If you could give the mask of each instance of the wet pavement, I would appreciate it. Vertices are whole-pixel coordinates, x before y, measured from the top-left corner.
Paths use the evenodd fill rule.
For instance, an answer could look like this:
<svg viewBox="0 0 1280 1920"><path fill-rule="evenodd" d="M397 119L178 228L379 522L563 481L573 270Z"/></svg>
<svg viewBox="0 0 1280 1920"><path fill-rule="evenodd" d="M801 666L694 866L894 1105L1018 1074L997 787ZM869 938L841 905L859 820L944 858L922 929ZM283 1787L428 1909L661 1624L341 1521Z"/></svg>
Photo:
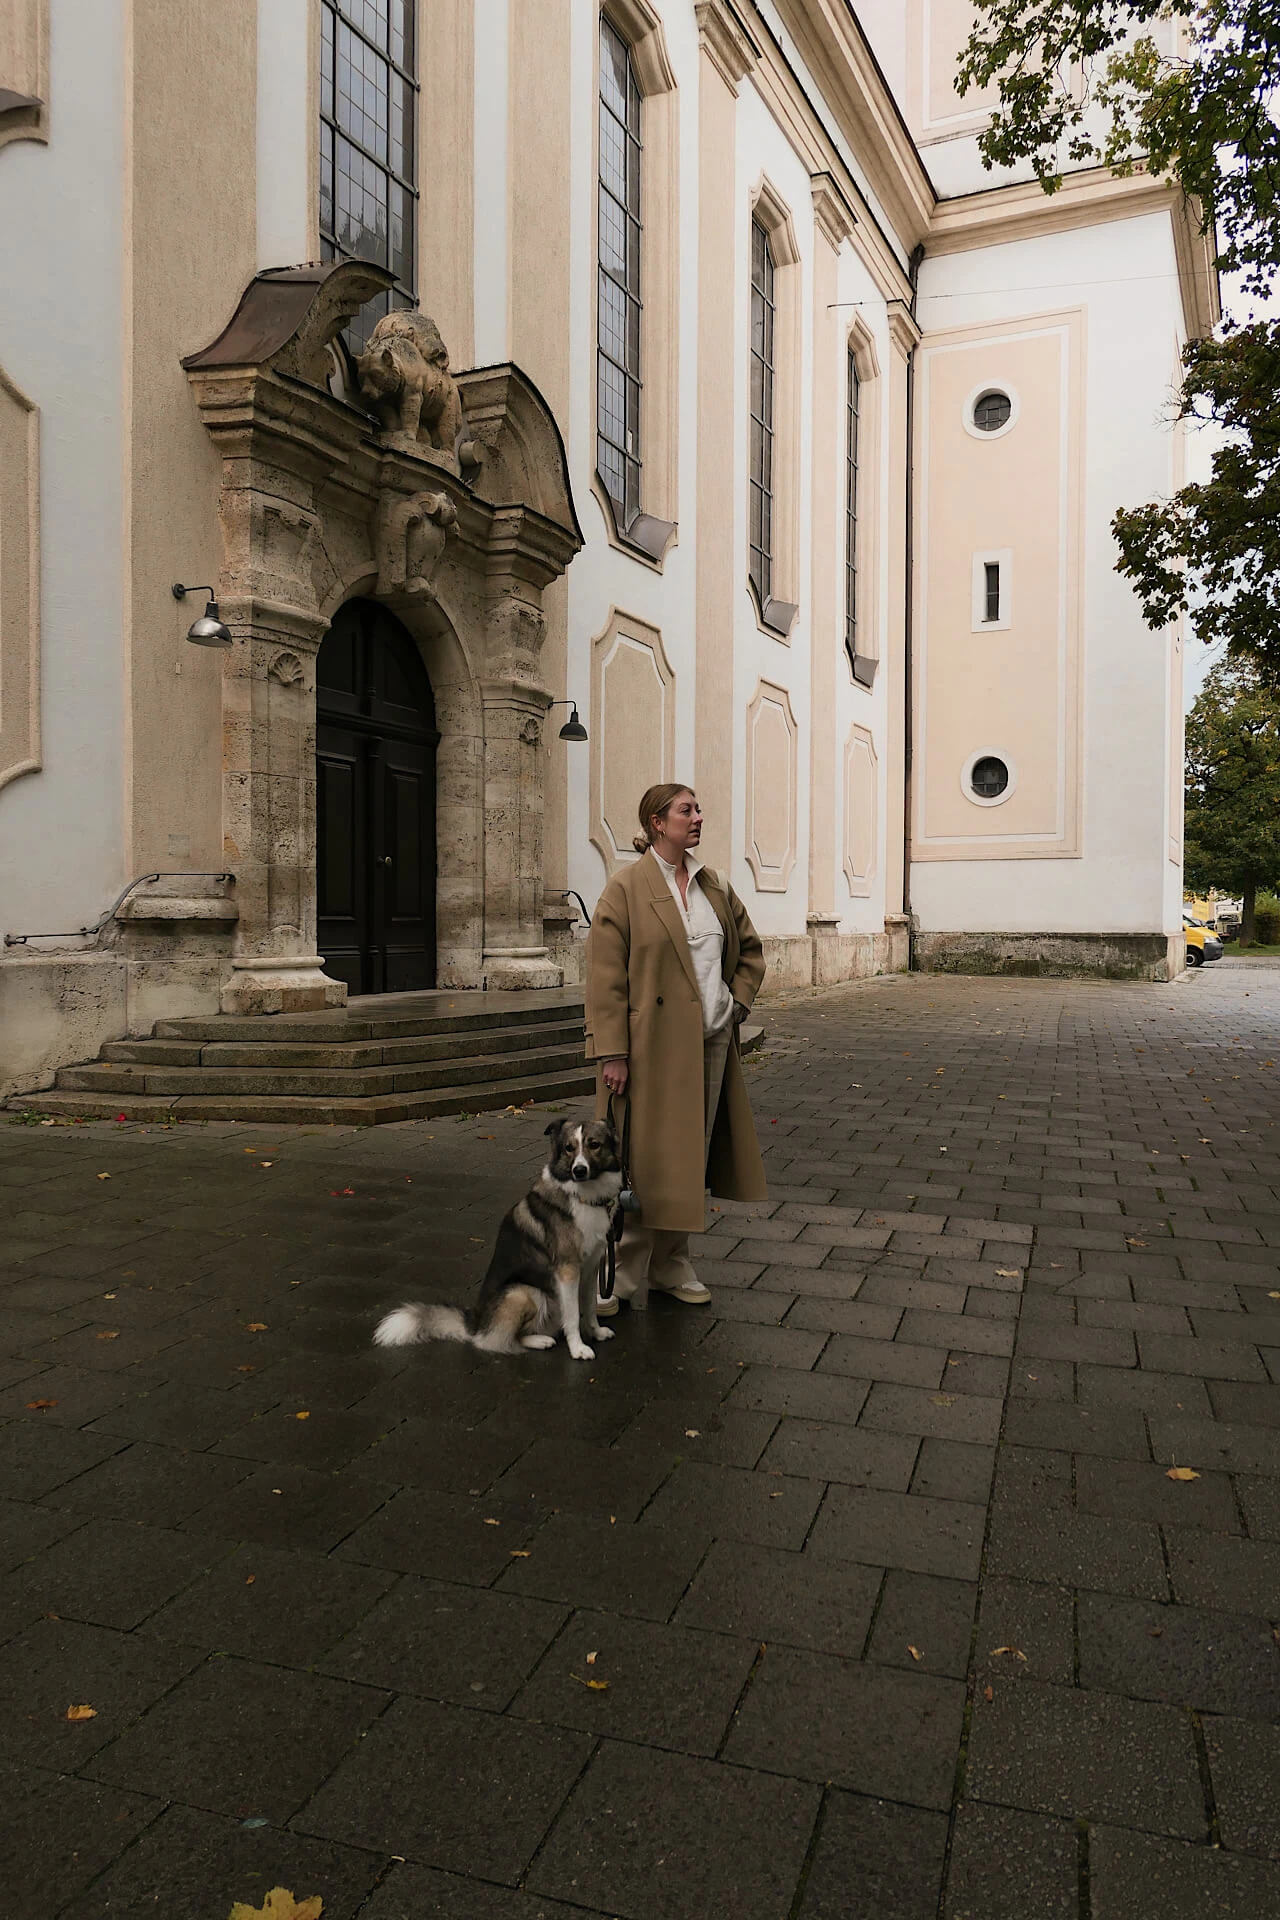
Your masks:
<svg viewBox="0 0 1280 1920"><path fill-rule="evenodd" d="M220 1920L277 1884L323 1900L323 1920L1059 1920L1275 1920L1280 1895L1280 970L1208 968L1169 987L911 977L803 996L768 1011L769 1041L748 1069L772 1186L768 1204L713 1212L698 1258L714 1304L624 1312L592 1365L556 1353L503 1362L441 1347L385 1355L368 1344L376 1313L405 1298L466 1299L499 1216L539 1164L544 1110L367 1130L0 1124L0 1732L10 1807L5 1867L9 1920Z"/></svg>

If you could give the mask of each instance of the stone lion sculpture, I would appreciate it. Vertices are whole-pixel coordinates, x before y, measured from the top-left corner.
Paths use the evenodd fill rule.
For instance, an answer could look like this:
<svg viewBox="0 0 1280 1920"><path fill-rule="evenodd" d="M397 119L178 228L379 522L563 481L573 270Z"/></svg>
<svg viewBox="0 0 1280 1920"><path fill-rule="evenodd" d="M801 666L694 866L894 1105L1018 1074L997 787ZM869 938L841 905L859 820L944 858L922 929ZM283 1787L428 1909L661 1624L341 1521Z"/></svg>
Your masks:
<svg viewBox="0 0 1280 1920"><path fill-rule="evenodd" d="M384 431L406 435L452 457L463 422L461 398L449 368L449 356L437 326L429 316L410 310L395 310L380 318L372 332L367 350L356 361L359 391L375 412Z"/></svg>

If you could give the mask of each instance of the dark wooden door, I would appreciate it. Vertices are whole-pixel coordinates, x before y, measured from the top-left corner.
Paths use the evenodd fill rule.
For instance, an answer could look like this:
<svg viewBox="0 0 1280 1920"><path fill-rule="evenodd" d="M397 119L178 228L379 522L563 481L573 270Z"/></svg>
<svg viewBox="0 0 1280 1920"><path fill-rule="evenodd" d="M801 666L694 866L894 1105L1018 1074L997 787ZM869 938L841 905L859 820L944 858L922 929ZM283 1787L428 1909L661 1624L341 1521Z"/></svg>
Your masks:
<svg viewBox="0 0 1280 1920"><path fill-rule="evenodd" d="M436 891L435 758L438 739L431 686L417 647L403 625L376 603L352 600L340 609L320 648L317 663L317 830L318 944L329 974L346 981L352 993L397 992L435 985L435 901Z"/></svg>

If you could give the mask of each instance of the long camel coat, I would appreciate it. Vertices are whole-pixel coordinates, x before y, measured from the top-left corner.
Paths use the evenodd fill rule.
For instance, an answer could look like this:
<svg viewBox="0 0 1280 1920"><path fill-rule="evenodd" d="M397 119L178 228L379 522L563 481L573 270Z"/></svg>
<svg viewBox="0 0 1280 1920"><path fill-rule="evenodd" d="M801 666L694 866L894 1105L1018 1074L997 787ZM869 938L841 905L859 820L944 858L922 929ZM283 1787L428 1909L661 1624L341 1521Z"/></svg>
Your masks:
<svg viewBox="0 0 1280 1920"><path fill-rule="evenodd" d="M702 1009L683 919L655 857L649 853L611 878L599 900L586 948L586 1020L588 1060L628 1056L631 1111L630 1169L644 1227L679 1232L700 1232L705 1224L705 1185L715 1196L745 1201L764 1199L768 1193L734 1029L704 1178L704 1118ZM723 977L735 1000L750 1008L766 973L761 941L733 890L705 865L697 876L724 929ZM609 1095L598 1078L597 1113L603 1116Z"/></svg>

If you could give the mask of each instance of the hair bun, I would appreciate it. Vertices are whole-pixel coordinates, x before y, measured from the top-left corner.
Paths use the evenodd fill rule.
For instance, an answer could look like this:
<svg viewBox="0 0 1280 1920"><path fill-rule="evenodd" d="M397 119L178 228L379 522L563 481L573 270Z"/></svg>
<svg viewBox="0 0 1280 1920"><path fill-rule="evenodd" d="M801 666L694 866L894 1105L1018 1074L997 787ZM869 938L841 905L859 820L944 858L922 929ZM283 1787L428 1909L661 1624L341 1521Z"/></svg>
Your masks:
<svg viewBox="0 0 1280 1920"><path fill-rule="evenodd" d="M651 843L646 837L639 835L633 836L632 845L636 852L642 855L649 850Z"/></svg>

